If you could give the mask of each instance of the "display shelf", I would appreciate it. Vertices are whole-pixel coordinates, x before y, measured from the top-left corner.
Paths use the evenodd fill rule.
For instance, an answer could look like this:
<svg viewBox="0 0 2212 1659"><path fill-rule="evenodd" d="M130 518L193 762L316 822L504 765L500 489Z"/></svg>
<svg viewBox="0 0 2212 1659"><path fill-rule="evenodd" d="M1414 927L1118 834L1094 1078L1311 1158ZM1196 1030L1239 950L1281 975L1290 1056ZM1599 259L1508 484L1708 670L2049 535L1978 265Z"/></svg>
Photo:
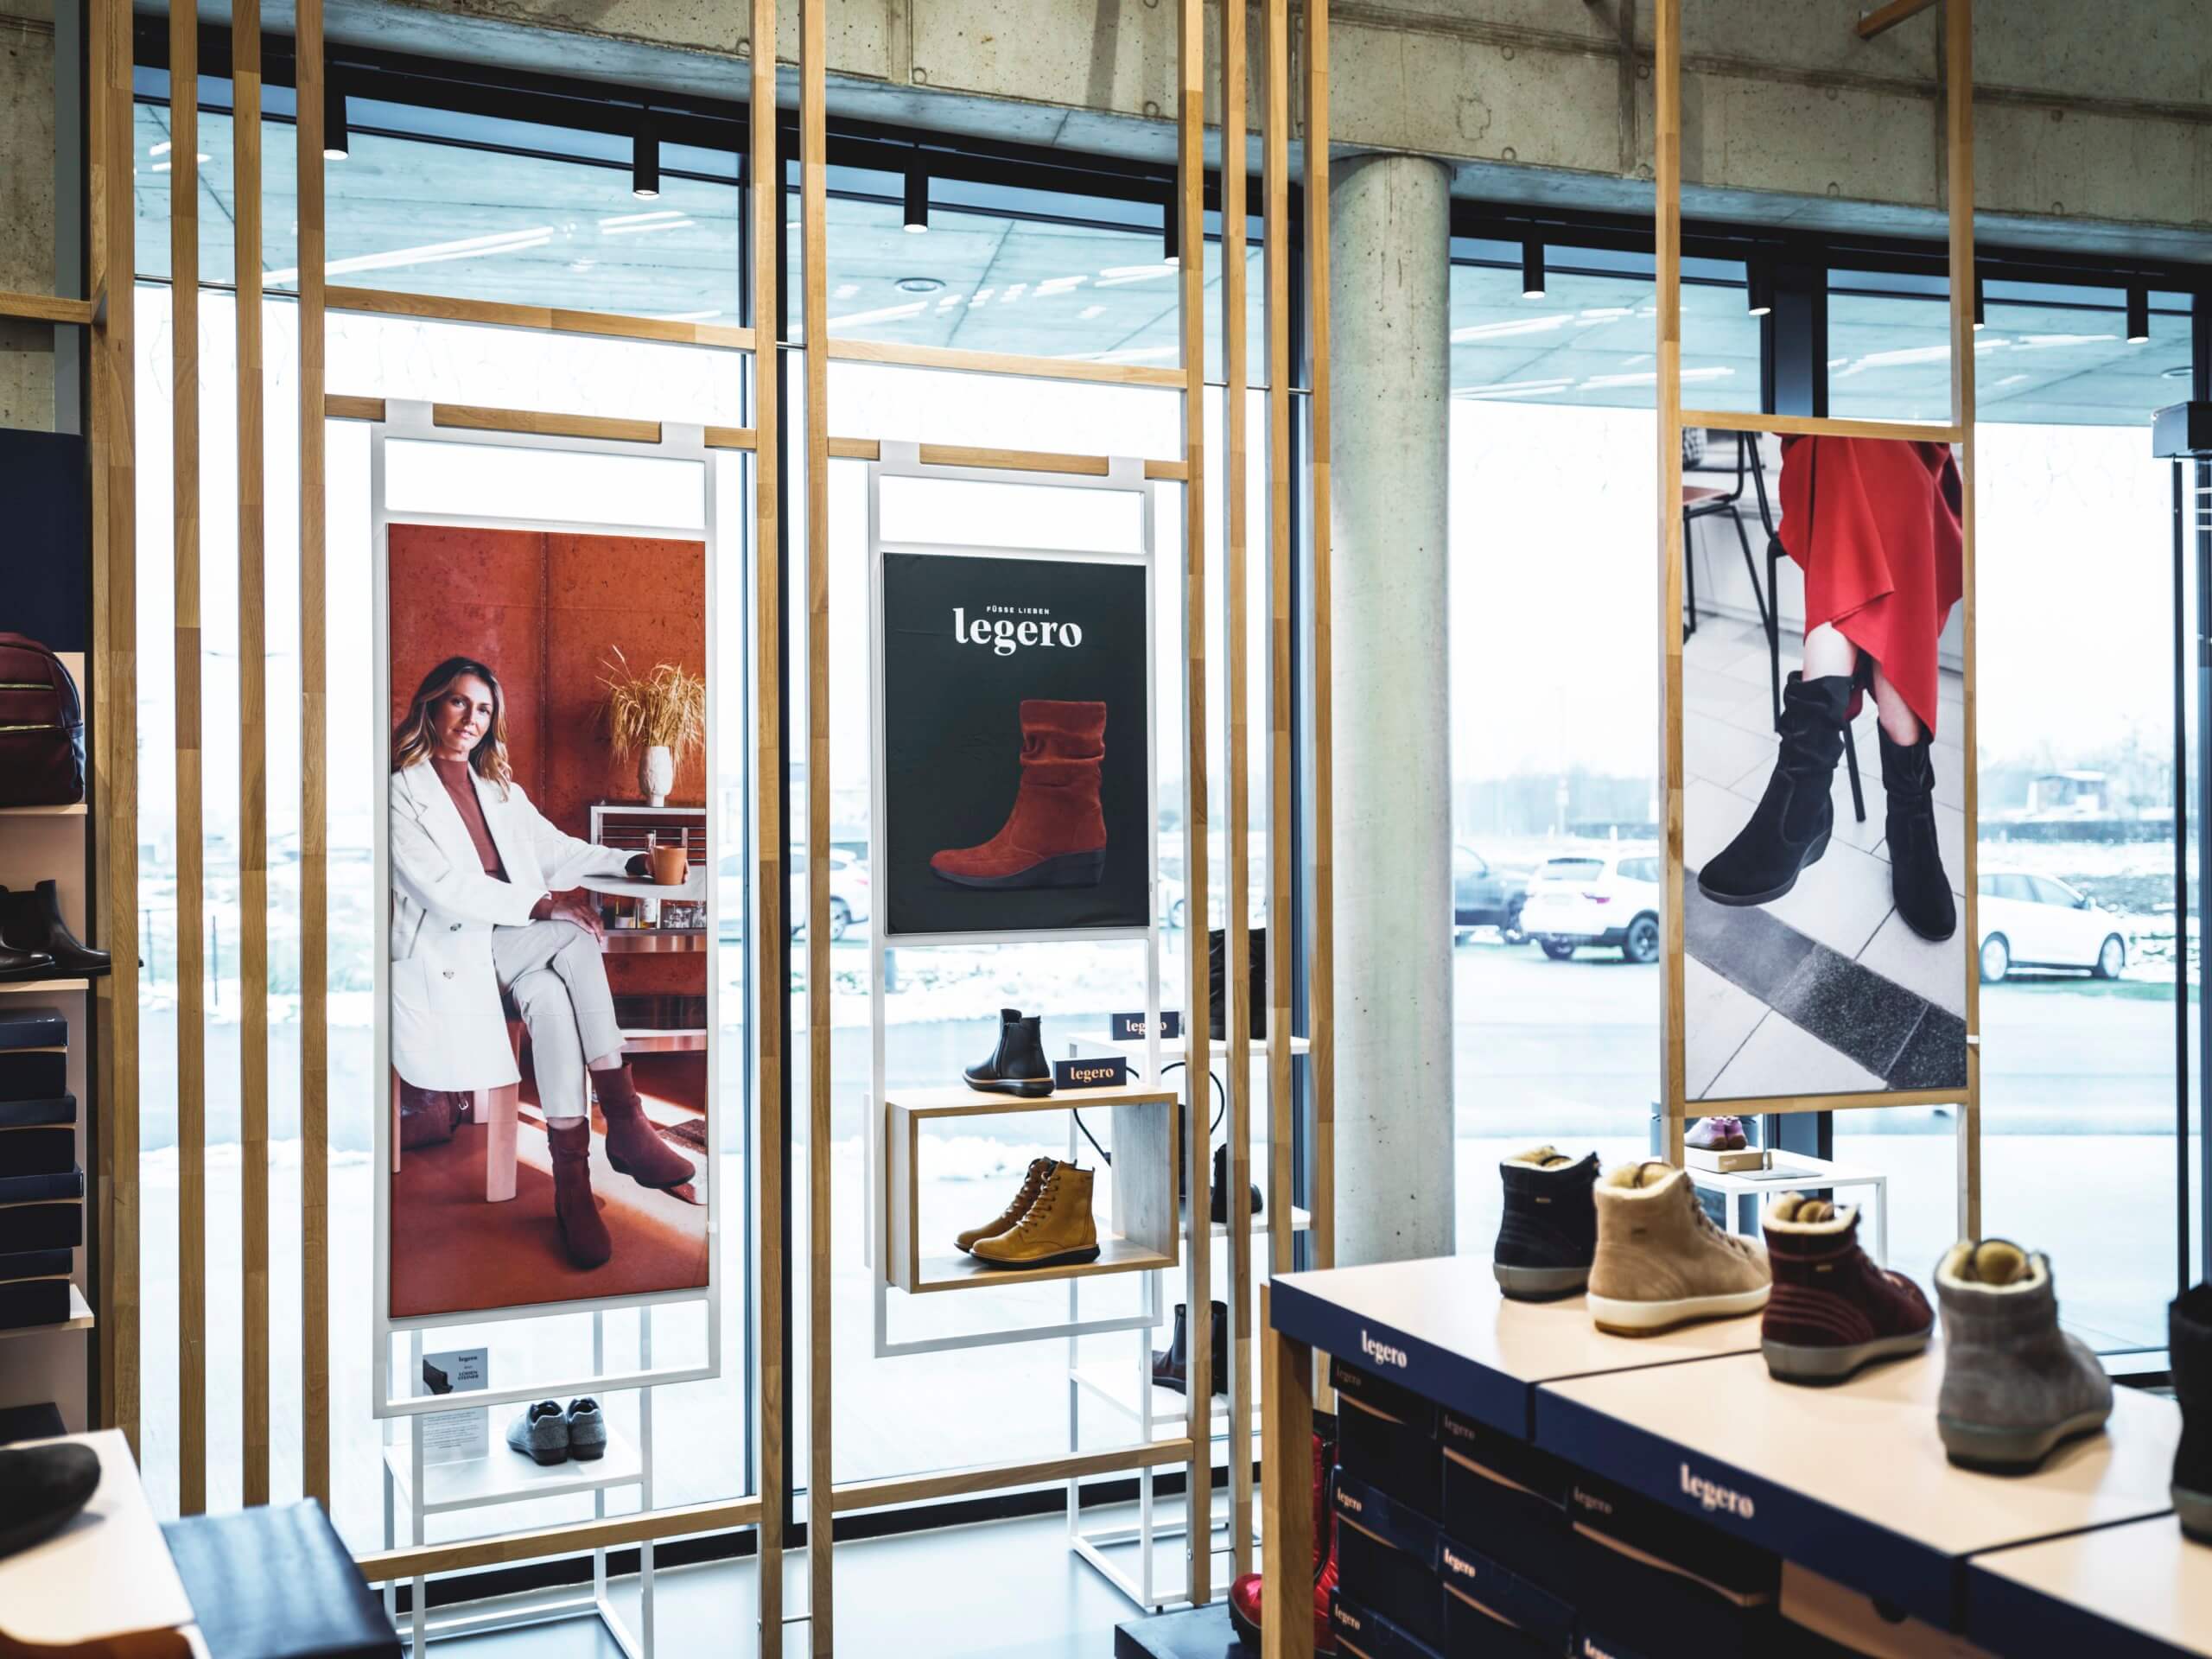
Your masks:
<svg viewBox="0 0 2212 1659"><path fill-rule="evenodd" d="M6 1610L4 1644L103 1652L108 1640L192 1625L195 1616L170 1551L153 1513L128 1444L120 1430L110 1429L63 1439L91 1448L99 1460L99 1481L77 1522L41 1541L0 1559L0 1607Z"/></svg>
<svg viewBox="0 0 2212 1659"><path fill-rule="evenodd" d="M1292 1230L1294 1233L1309 1231L1313 1224L1310 1211L1294 1205L1292 1208ZM1265 1236L1269 1230L1270 1217L1264 1211L1253 1218L1250 1230L1254 1236ZM1214 1238L1226 1238L1229 1230L1226 1221L1211 1223L1210 1234ZM1187 1228L1188 1217L1188 1205L1185 1199L1180 1208L1181 1219Z"/></svg>
<svg viewBox="0 0 2212 1659"><path fill-rule="evenodd" d="M1871 1189L1872 1211L1869 1228L1861 1233L1876 1263L1887 1265L1887 1174L1794 1152L1770 1149L1769 1154L1782 1167L1748 1171L1718 1172L1690 1166L1686 1172L1699 1190L1719 1193L1726 1202L1732 1224L1728 1230L1757 1239L1760 1235L1760 1205L1789 1192L1853 1189Z"/></svg>
<svg viewBox="0 0 2212 1659"><path fill-rule="evenodd" d="M61 1332L93 1328L96 1322L96 1316L79 1287L73 1281L70 1286L70 1313L66 1319L47 1323L0 1328L0 1340Z"/></svg>
<svg viewBox="0 0 2212 1659"><path fill-rule="evenodd" d="M885 1274L890 1286L913 1294L1069 1279L1172 1268L1179 1261L1179 1231L1173 1185L1173 1090L1128 1086L1061 1091L1036 1100L991 1095L960 1086L904 1090L886 1099ZM1119 1156L1111 1188L1111 1224L1100 1231L1101 1255L1095 1261L1037 1268L994 1268L963 1254L924 1255L919 1232L921 1129L931 1120L1071 1110L1077 1107L1116 1109L1115 1145Z"/></svg>
<svg viewBox="0 0 2212 1659"><path fill-rule="evenodd" d="M1121 1039L1102 1033L1081 1033L1069 1039L1073 1046L1107 1049L1122 1054L1143 1052L1147 1046L1145 1038ZM1184 1060L1187 1052L1183 1039L1179 1037L1160 1044L1159 1055L1163 1065ZM1294 1057L1304 1057L1311 1052L1310 1039L1293 1034L1290 1051ZM1269 1046L1264 1039L1252 1039L1251 1047L1255 1057L1265 1053ZM1210 1039L1210 1049L1217 1054L1226 1047L1226 1039Z"/></svg>
<svg viewBox="0 0 2212 1659"><path fill-rule="evenodd" d="M611 955L643 954L683 954L703 952L709 949L705 929L618 929L609 928L601 940L602 953Z"/></svg>
<svg viewBox="0 0 2212 1659"><path fill-rule="evenodd" d="M2184 1536L2175 1516L2169 1515L1992 1552L1968 1562L1966 1580L1966 1632L1976 1642L1995 1652L2097 1654L2102 1659L2167 1659L2172 1656L2212 1656L2212 1548Z"/></svg>
<svg viewBox="0 0 2212 1659"><path fill-rule="evenodd" d="M0 983L0 995L56 994L83 992L89 988L90 980L83 977L60 977Z"/></svg>
<svg viewBox="0 0 2212 1659"><path fill-rule="evenodd" d="M1523 1439L1533 1435L1538 1385L1601 1372L1675 1366L1679 1362L1758 1354L1759 1321L1756 1315L1704 1323L1635 1339L1598 1332L1581 1295L1549 1302L1514 1302L1502 1296L1487 1259L1470 1255L1281 1274L1271 1281L1274 1329L1379 1372L1421 1395ZM1402 1357L1402 1364L1377 1359L1378 1346Z"/></svg>
<svg viewBox="0 0 2212 1659"><path fill-rule="evenodd" d="M429 1515L606 1490L641 1482L642 1464L637 1442L610 1425L607 1455L596 1460L542 1465L495 1438L490 1454L481 1459L424 1464L422 1513ZM412 1452L409 1445L396 1443L385 1447L385 1459L398 1492L409 1493ZM495 1425L495 1433L503 1436L505 1430Z"/></svg>
<svg viewBox="0 0 2212 1659"><path fill-rule="evenodd" d="M0 816L33 817L88 817L88 804L83 801L68 804L0 807Z"/></svg>
<svg viewBox="0 0 2212 1659"><path fill-rule="evenodd" d="M708 1047L709 1033L703 1028L669 1029L646 1028L625 1028L622 1033L625 1053L703 1052Z"/></svg>
<svg viewBox="0 0 2212 1659"><path fill-rule="evenodd" d="M1098 1240L1101 1254L1096 1262L1040 1268L995 1268L965 1254L922 1257L914 1262L912 1281L894 1281L898 1287L916 1294L1041 1282L1112 1274L1168 1268L1175 1265L1176 1257L1120 1236L1102 1233Z"/></svg>
<svg viewBox="0 0 2212 1659"><path fill-rule="evenodd" d="M1945 1355L1939 1339L1923 1355L1871 1369L1834 1388L1792 1387L1772 1381L1758 1355L1554 1382L1536 1395L1536 1442L1583 1467L1946 1629L1952 1625L1966 1558L1979 1552L2158 1515L2169 1510L2168 1481L2181 1427L2173 1402L2120 1387L2107 1431L2057 1448L2032 1477L2008 1478L1957 1468L1947 1459L1936 1421ZM1732 1495L1736 1502L1709 1504L1690 1489L1694 1480Z"/></svg>
<svg viewBox="0 0 2212 1659"><path fill-rule="evenodd" d="M695 864L683 883L658 884L647 880L620 876L595 874L585 876L577 883L583 889L607 896L652 900L699 900L705 898L705 872L702 865Z"/></svg>
<svg viewBox="0 0 2212 1659"><path fill-rule="evenodd" d="M1112 1363L1095 1363L1071 1369L1070 1378L1085 1394L1132 1422L1141 1422L1141 1413L1132 1387L1128 1363L1117 1361ZM1155 1384L1150 1386L1153 1427L1156 1437L1178 1438L1187 1429L1186 1395ZM1214 1435L1224 1433L1230 1403L1225 1395L1216 1393L1210 1414ZM1255 1404L1254 1426L1259 1425L1259 1408Z"/></svg>
<svg viewBox="0 0 2212 1659"><path fill-rule="evenodd" d="M1224 1601L1124 1623L1115 1627L1114 1659L1243 1659L1254 1651L1241 1642Z"/></svg>

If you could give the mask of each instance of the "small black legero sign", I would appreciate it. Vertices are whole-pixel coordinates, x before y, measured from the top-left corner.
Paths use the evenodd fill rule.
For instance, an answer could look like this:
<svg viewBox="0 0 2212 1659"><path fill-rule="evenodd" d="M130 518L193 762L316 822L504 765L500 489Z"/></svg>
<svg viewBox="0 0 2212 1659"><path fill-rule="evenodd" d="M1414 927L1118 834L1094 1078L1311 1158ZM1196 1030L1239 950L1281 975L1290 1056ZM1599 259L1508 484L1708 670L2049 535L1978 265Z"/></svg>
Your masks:
<svg viewBox="0 0 2212 1659"><path fill-rule="evenodd" d="M1054 1061L1053 1065L1055 1085L1058 1089L1080 1089L1121 1086L1128 1081L1128 1065L1121 1056Z"/></svg>
<svg viewBox="0 0 2212 1659"><path fill-rule="evenodd" d="M1117 1013L1110 1015L1110 1038L1117 1042L1144 1041L1147 1036L1145 1014L1139 1013ZM1160 1016L1162 1041L1173 1041L1182 1036L1182 1014L1178 1010L1163 1010Z"/></svg>

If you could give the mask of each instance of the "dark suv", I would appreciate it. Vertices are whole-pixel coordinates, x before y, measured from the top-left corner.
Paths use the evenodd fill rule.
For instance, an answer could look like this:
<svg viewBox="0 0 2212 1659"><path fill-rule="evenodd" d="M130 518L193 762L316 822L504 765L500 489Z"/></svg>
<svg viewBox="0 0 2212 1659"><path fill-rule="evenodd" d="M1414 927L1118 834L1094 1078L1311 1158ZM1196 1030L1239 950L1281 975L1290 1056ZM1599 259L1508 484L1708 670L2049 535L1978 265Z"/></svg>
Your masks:
<svg viewBox="0 0 2212 1659"><path fill-rule="evenodd" d="M1452 858L1453 918L1455 931L1478 926L1496 926L1505 944L1525 944L1527 936L1522 930L1522 909L1528 892L1527 874L1498 869L1467 845L1454 845Z"/></svg>

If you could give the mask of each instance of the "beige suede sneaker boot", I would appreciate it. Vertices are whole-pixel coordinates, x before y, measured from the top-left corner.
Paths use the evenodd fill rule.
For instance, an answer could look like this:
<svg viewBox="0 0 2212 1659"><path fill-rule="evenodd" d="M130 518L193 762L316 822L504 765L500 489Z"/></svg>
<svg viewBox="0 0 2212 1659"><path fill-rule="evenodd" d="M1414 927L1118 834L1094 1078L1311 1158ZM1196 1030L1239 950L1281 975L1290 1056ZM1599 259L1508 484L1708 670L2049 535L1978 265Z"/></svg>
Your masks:
<svg viewBox="0 0 2212 1659"><path fill-rule="evenodd" d="M1096 1261L1101 1252L1091 1207L1094 1171L1064 1163L1055 1163L1035 1198L1010 1232L976 1241L970 1254L988 1266L1008 1268L1051 1267Z"/></svg>
<svg viewBox="0 0 2212 1659"><path fill-rule="evenodd" d="M1649 1160L1608 1171L1596 1185L1597 1246L1588 1282L1587 1304L1599 1330L1621 1335L1648 1335L1698 1320L1738 1316L1760 1312L1769 1298L1771 1279L1766 1251L1759 1242L1721 1232L1704 1210L1685 1171Z"/></svg>

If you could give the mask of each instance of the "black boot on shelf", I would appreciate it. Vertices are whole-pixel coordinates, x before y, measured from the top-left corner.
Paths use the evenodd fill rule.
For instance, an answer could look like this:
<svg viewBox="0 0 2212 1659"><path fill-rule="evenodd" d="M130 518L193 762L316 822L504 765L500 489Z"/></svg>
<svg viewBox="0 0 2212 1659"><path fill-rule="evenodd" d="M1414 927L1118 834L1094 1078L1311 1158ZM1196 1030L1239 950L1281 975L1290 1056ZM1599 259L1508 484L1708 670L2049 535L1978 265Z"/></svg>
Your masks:
<svg viewBox="0 0 2212 1659"><path fill-rule="evenodd" d="M986 1061L964 1068L963 1078L969 1088L1027 1098L1041 1098L1053 1094L1052 1069L1044 1055L1040 1029L1041 1016L1023 1017L1018 1009L1001 1009L998 1046Z"/></svg>
<svg viewBox="0 0 2212 1659"><path fill-rule="evenodd" d="M1226 1225L1228 1220L1229 1149L1226 1144L1215 1149L1210 1196L1210 1219L1215 1225ZM1250 1217L1256 1220L1263 1214L1264 1205L1262 1190L1255 1182L1250 1185Z"/></svg>
<svg viewBox="0 0 2212 1659"><path fill-rule="evenodd" d="M22 950L0 943L0 983L22 982L59 976L54 957L42 950Z"/></svg>
<svg viewBox="0 0 2212 1659"><path fill-rule="evenodd" d="M1154 1385L1180 1395L1187 1395L1189 1359L1187 1304L1176 1305L1172 1338L1167 1351L1152 1353L1151 1376ZM1227 1338L1228 1311L1224 1303L1217 1300L1211 1304L1211 1390L1215 1395L1227 1396Z"/></svg>
<svg viewBox="0 0 2212 1659"><path fill-rule="evenodd" d="M83 977L104 976L111 972L110 953L88 948L77 939L60 914L56 882L46 879L29 892L0 887L0 943L16 950L46 953L53 958L54 973L63 976Z"/></svg>
<svg viewBox="0 0 2212 1659"><path fill-rule="evenodd" d="M1698 873L1698 887L1706 898L1723 906L1751 906L1776 901L1791 890L1802 870L1819 860L1827 849L1834 816L1830 790L1843 747L1845 721L1855 683L1849 676L1827 676L1808 682L1794 671L1785 684L1777 763L1760 801L1740 833Z"/></svg>
<svg viewBox="0 0 2212 1659"><path fill-rule="evenodd" d="M1882 774L1886 798L1885 847L1891 870L1892 899L1900 916L1918 936L1939 943L1953 937L1957 923L1955 902L1941 857L1932 795L1934 783L1930 734L1923 730L1916 744L1898 745L1883 730L1879 741Z"/></svg>
<svg viewBox="0 0 2212 1659"><path fill-rule="evenodd" d="M2183 1428L2172 1469L2171 1496L2183 1533L2201 1543L2212 1544L2212 1283L2199 1283L2170 1304L2170 1364L2176 1397L2183 1413Z"/></svg>

